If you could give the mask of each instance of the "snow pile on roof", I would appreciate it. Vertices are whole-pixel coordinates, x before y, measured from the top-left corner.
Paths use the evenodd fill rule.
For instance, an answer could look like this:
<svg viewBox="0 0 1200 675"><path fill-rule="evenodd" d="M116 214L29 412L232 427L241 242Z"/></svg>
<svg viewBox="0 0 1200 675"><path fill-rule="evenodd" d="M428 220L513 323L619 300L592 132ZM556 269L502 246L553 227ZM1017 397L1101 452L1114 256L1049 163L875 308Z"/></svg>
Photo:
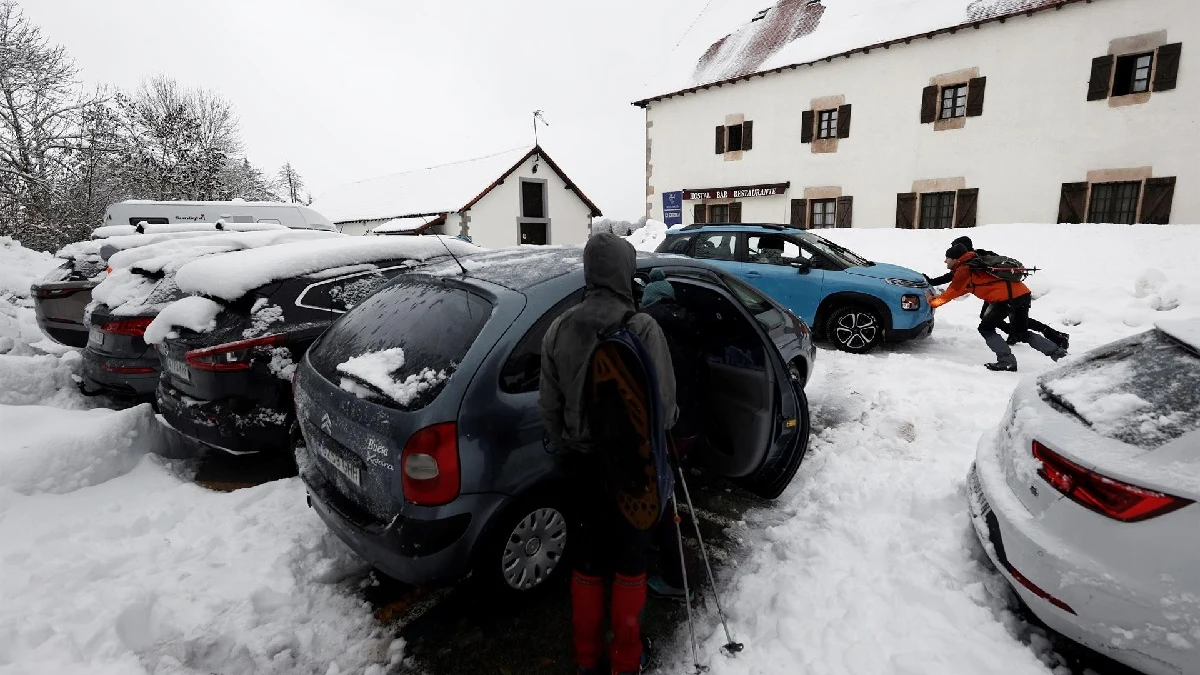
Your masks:
<svg viewBox="0 0 1200 675"><path fill-rule="evenodd" d="M67 259L84 258L97 255L106 259L118 251L144 246L171 239L182 239L211 236L213 231L188 231L169 233L120 235L101 239L87 240L68 244L55 253L55 257Z"/></svg>
<svg viewBox="0 0 1200 675"><path fill-rule="evenodd" d="M200 332L211 329L215 324L215 320L223 308L220 304L207 298L193 296L180 299L161 309L158 314L145 330L144 341L149 344L157 344L171 336L177 327L181 327Z"/></svg>
<svg viewBox="0 0 1200 675"><path fill-rule="evenodd" d="M646 96L651 97L753 73L811 61L859 48L962 24L1053 4L1059 0L782 0L769 7L762 19L753 20L761 11L761 6L748 5L742 0L713 0L705 9L662 67L653 71L657 74L647 85Z"/></svg>
<svg viewBox="0 0 1200 675"><path fill-rule="evenodd" d="M397 347L362 354L337 365L337 371L351 376L341 379L339 387L363 399L376 398L381 392L402 406L407 406L420 395L448 379L449 375L443 370L437 371L427 368L398 380L396 376L405 364L405 356L402 348ZM371 386L365 388L360 382Z"/></svg>
<svg viewBox="0 0 1200 675"><path fill-rule="evenodd" d="M346 237L325 240L288 243L250 251L238 251L192 261L178 270L175 282L186 292L233 300L253 289L276 280L300 276L333 267L390 260L426 260L451 253L461 256L485 250L456 238L429 235L417 237L376 238Z"/></svg>
<svg viewBox="0 0 1200 675"><path fill-rule="evenodd" d="M319 196L312 207L336 223L457 212L490 186L533 150L533 146L526 146L483 157L389 175L339 186Z"/></svg>
<svg viewBox="0 0 1200 675"><path fill-rule="evenodd" d="M371 234L406 233L416 231L440 218L440 216L415 216L417 217L395 218L385 222L369 230Z"/></svg>

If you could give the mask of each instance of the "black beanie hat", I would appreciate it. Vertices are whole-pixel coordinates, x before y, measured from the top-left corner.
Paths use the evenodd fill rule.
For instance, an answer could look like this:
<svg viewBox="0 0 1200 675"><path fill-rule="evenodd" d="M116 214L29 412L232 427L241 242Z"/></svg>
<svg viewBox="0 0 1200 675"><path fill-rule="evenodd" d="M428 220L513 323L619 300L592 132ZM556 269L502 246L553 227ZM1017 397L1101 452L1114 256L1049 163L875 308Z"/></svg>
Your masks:
<svg viewBox="0 0 1200 675"><path fill-rule="evenodd" d="M961 243L955 243L945 253L946 258L957 260L970 251L971 250Z"/></svg>
<svg viewBox="0 0 1200 675"><path fill-rule="evenodd" d="M967 236L961 236L952 241L952 246L958 245L960 244L964 246L969 250L974 250L973 241Z"/></svg>

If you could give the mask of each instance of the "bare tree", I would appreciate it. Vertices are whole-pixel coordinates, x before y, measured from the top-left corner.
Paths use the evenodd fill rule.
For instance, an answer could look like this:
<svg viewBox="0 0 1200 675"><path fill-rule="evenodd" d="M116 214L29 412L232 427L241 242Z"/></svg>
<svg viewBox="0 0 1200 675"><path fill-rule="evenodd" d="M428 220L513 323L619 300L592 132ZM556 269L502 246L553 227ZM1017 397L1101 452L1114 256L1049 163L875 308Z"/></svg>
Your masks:
<svg viewBox="0 0 1200 675"><path fill-rule="evenodd" d="M286 193L290 202L295 203L302 202L301 194L305 187L305 183L300 175L288 161L280 169L277 174L280 190Z"/></svg>
<svg viewBox="0 0 1200 675"><path fill-rule="evenodd" d="M54 207L67 157L76 147L79 137L78 120L80 111L89 103L80 96L76 80L77 68L62 46L51 44L38 27L32 24L13 0L0 0L0 172L5 178L0 184L0 227L5 232L28 228L52 230L56 219Z"/></svg>

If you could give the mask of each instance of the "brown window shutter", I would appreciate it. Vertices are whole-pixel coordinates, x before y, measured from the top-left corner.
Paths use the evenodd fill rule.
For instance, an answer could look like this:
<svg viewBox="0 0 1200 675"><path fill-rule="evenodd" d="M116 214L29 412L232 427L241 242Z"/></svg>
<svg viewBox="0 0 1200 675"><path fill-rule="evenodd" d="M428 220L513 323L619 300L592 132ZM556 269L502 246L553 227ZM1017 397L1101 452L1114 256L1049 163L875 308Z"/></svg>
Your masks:
<svg viewBox="0 0 1200 675"><path fill-rule="evenodd" d="M723 154L725 151L726 127L722 126L717 126L715 136L715 154Z"/></svg>
<svg viewBox="0 0 1200 675"><path fill-rule="evenodd" d="M739 202L734 202L729 205L729 223L742 223L742 204Z"/></svg>
<svg viewBox="0 0 1200 675"><path fill-rule="evenodd" d="M807 199L791 199L791 205L790 226L806 229L807 205Z"/></svg>
<svg viewBox="0 0 1200 675"><path fill-rule="evenodd" d="M706 217L706 206L703 204L696 204L694 207L694 217L693 222L696 224L704 224L707 222Z"/></svg>
<svg viewBox="0 0 1200 675"><path fill-rule="evenodd" d="M956 228L971 228L976 226L977 216L978 188L966 188L957 191L955 225Z"/></svg>
<svg viewBox="0 0 1200 675"><path fill-rule="evenodd" d="M1142 202L1140 223L1169 225L1176 177L1146 178Z"/></svg>
<svg viewBox="0 0 1200 675"><path fill-rule="evenodd" d="M853 196L842 196L837 198L836 203L836 226L839 228L848 228L852 227Z"/></svg>
<svg viewBox="0 0 1200 675"><path fill-rule="evenodd" d="M1109 95L1113 66L1115 58L1112 54L1093 58L1087 96L1087 101L1101 100L1106 99Z"/></svg>
<svg viewBox="0 0 1200 675"><path fill-rule="evenodd" d="M1152 90L1157 91L1170 90L1176 88L1177 76L1182 46L1181 42L1160 46L1157 51L1157 62Z"/></svg>
<svg viewBox="0 0 1200 675"><path fill-rule="evenodd" d="M917 197L917 193L898 193L897 198L896 223L896 228L913 229L916 215Z"/></svg>
<svg viewBox="0 0 1200 675"><path fill-rule="evenodd" d="M1057 223L1083 223L1085 214L1088 185L1086 181L1076 183L1063 183L1062 188Z"/></svg>
<svg viewBox="0 0 1200 675"><path fill-rule="evenodd" d="M921 116L921 124L932 123L936 120L938 87L935 85L931 85L924 88L922 93Z"/></svg>
<svg viewBox="0 0 1200 675"><path fill-rule="evenodd" d="M986 77L971 78L968 83L968 90L966 110L966 116L971 117L981 116L983 113L986 81Z"/></svg>
<svg viewBox="0 0 1200 675"><path fill-rule="evenodd" d="M837 138L848 138L850 134L851 112L851 104L845 104L838 107L838 119Z"/></svg>
<svg viewBox="0 0 1200 675"><path fill-rule="evenodd" d="M745 121L742 125L742 150L748 150L752 149L753 133L753 121Z"/></svg>
<svg viewBox="0 0 1200 675"><path fill-rule="evenodd" d="M801 143L812 143L814 132L814 110L806 110L802 112L801 129Z"/></svg>

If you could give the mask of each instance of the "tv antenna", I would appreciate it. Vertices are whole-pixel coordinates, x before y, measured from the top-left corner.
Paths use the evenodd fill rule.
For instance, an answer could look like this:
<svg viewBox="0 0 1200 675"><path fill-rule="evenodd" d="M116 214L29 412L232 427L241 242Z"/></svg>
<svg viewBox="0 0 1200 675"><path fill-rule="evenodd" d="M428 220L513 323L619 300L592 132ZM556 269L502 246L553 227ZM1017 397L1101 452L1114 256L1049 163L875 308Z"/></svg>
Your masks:
<svg viewBox="0 0 1200 675"><path fill-rule="evenodd" d="M535 145L538 145L538 126L539 122L547 127L550 126L544 117L544 111L540 109L533 111L533 128L535 140Z"/></svg>

